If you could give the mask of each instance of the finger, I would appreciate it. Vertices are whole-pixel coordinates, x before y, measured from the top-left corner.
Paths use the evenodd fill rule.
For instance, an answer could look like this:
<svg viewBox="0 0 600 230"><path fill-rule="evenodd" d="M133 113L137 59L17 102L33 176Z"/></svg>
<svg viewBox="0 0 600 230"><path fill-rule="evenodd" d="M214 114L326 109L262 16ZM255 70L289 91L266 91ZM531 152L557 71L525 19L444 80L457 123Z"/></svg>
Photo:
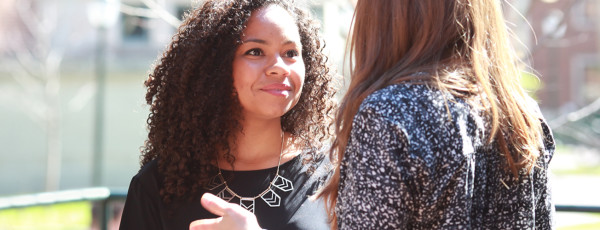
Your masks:
<svg viewBox="0 0 600 230"><path fill-rule="evenodd" d="M220 218L207 219L203 219L194 221L190 223L189 229L192 230L196 230L213 229L217 229L218 225L222 220L222 217L218 217Z"/></svg>
<svg viewBox="0 0 600 230"><path fill-rule="evenodd" d="M205 193L202 197L201 199L201 203L204 208L215 215L222 216L225 214L225 209L231 206L231 204L214 195L210 193Z"/></svg>

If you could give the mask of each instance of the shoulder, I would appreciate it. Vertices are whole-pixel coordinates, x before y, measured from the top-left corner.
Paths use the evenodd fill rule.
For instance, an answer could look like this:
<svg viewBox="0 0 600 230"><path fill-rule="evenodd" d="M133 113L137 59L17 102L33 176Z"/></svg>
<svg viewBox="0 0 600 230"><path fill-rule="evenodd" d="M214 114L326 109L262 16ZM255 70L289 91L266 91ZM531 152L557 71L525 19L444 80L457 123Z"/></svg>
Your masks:
<svg viewBox="0 0 600 230"><path fill-rule="evenodd" d="M536 100L528 96L527 96L525 102L527 106L536 117L540 120L541 130L541 136L542 140L540 140L542 149L541 148L542 154L540 160L542 161L538 162L547 166L551 160L555 151L555 143L553 134L550 125L543 115Z"/></svg>
<svg viewBox="0 0 600 230"><path fill-rule="evenodd" d="M314 174L318 177L322 178L326 178L329 177L333 170L333 167L330 161L328 154L319 154L315 160L315 167ZM329 149L328 147L327 150Z"/></svg>
<svg viewBox="0 0 600 230"><path fill-rule="evenodd" d="M131 183L131 187L137 187L138 189L142 189L148 191L148 189L158 191L160 187L161 179L160 174L158 168L158 160L154 159L144 165L132 179Z"/></svg>
<svg viewBox="0 0 600 230"><path fill-rule="evenodd" d="M472 118L473 115L477 116L466 102L459 98L456 98L449 93L441 91L426 85L403 83L388 86L374 92L364 99L359 108L354 118L353 127L368 126L381 126L381 131L390 130L395 132L400 131L409 137L413 135L423 135L427 133L443 132L446 127L455 126L458 121Z"/></svg>
<svg viewBox="0 0 600 230"><path fill-rule="evenodd" d="M158 166L158 159L154 159L142 166L141 168L136 175L136 177L141 178L148 179L157 177L159 173Z"/></svg>
<svg viewBox="0 0 600 230"><path fill-rule="evenodd" d="M297 169L294 170L299 177L297 178L305 178L301 180L306 180L307 185L310 184L313 188L315 190L324 184L331 175L333 171L333 167L330 161L327 153L330 147L323 147L323 148L316 150L305 151L294 159L295 162L293 167Z"/></svg>
<svg viewBox="0 0 600 230"><path fill-rule="evenodd" d="M400 103L401 104L409 105L413 103L420 103L428 101L433 101L443 99L443 95L440 91L429 86L424 84L401 83L387 86L376 91L370 94L363 102L363 104L382 103L388 103L392 102L396 104Z"/></svg>
<svg viewBox="0 0 600 230"><path fill-rule="evenodd" d="M297 163L301 168L302 173L307 173L312 177L325 177L332 171L332 166L327 153L329 152L330 147L326 146L319 149L308 150L304 152L299 156L297 158Z"/></svg>
<svg viewBox="0 0 600 230"><path fill-rule="evenodd" d="M446 101L450 100L455 101L451 95L425 85L417 84L404 83L391 85L374 92L364 99L360 106L357 114L371 114L379 116L386 117L395 122L410 121L414 118L439 117L443 116L446 112Z"/></svg>
<svg viewBox="0 0 600 230"><path fill-rule="evenodd" d="M371 131L367 138L384 139L377 145L397 143L405 159L421 159L426 165L434 164L438 158L446 161L461 161L483 143L485 123L479 112L464 100L430 86L420 84L402 83L388 86L372 93L362 103L355 117L353 128L358 127L356 135L365 135L364 130Z"/></svg>

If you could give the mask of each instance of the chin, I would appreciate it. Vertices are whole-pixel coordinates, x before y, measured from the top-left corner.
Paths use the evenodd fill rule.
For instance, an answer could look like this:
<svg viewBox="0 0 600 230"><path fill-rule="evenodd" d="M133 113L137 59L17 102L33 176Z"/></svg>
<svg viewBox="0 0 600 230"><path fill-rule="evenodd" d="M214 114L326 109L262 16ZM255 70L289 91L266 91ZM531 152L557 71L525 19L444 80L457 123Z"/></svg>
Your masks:
<svg viewBox="0 0 600 230"><path fill-rule="evenodd" d="M266 114L265 113L266 117L275 118L279 118L281 117L291 110L291 108L286 108L277 111L273 111Z"/></svg>

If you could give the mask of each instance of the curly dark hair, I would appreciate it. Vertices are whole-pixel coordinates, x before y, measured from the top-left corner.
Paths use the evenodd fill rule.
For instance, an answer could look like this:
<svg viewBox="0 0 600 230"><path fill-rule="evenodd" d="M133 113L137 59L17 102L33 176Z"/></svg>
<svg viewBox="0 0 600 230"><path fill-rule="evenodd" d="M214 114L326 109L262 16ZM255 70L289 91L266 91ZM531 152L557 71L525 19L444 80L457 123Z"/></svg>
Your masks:
<svg viewBox="0 0 600 230"><path fill-rule="evenodd" d="M235 52L241 43L241 37L252 12L267 5L276 4L287 10L296 20L302 44L302 57L305 64L305 82L299 102L281 118L282 129L295 137L295 143L305 149L316 150L322 148L322 144L330 140L332 133L331 121L334 110L333 98L335 91L332 85L333 74L328 66L327 58L323 53L324 43L320 40L318 23L312 19L307 11L300 8L291 0L216 0L205 2L202 7L186 13L185 20L174 36L171 43L157 62L145 83L147 88L146 101L151 107L147 123L149 131L148 138L143 146L141 163L142 167L154 159L158 160L158 169L162 177L161 197L166 202L196 195L216 172L210 163L216 161L219 153L224 153L232 165L234 160L228 140L241 131L241 107L234 89L232 74L232 64ZM320 151L307 151L305 162L314 162Z"/></svg>

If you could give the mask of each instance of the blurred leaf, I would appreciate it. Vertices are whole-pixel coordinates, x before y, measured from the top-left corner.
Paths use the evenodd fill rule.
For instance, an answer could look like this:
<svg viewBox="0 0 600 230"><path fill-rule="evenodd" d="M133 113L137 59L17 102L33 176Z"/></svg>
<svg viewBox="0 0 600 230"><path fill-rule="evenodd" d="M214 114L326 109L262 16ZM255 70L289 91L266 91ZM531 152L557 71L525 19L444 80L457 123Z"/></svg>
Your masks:
<svg viewBox="0 0 600 230"><path fill-rule="evenodd" d="M522 87L526 90L531 97L537 100L535 93L542 87L542 83L537 76L534 75L528 72L522 71L521 74L520 82Z"/></svg>

